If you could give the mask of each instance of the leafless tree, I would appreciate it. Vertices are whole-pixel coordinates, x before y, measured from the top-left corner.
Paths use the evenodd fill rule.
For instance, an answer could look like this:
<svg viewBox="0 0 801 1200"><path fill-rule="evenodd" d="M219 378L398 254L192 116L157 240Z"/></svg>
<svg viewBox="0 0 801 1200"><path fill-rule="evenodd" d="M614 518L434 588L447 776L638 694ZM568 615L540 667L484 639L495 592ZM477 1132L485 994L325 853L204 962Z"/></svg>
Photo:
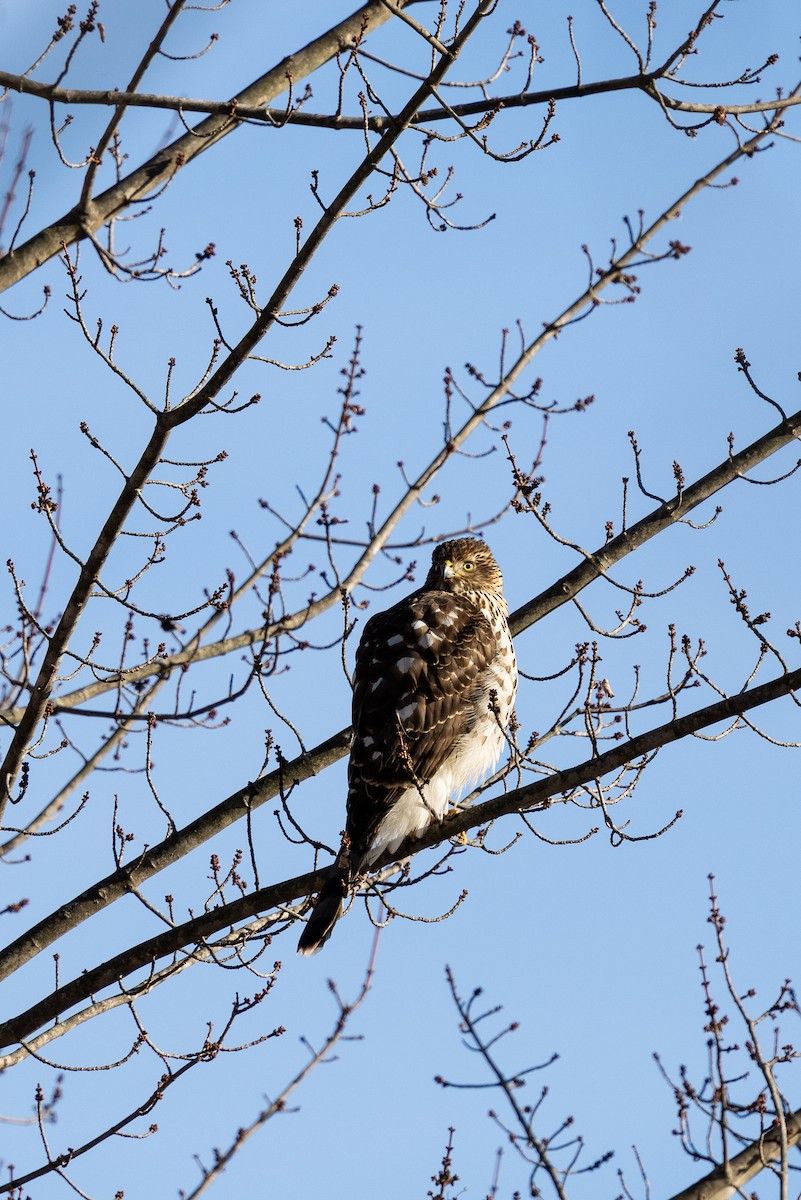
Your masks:
<svg viewBox="0 0 801 1200"><path fill-rule="evenodd" d="M603 0L595 0L597 28L631 58L631 74L606 75L577 22L566 19L572 76L539 89L543 50L505 3L370 0L227 98L145 93L148 74L163 60L210 63L219 47L197 29L231 14L174 0L117 86L97 87L114 20L93 0L83 16L71 5L30 65L0 71L3 94L0 286L10 354L17 320L31 321L46 356L61 291L76 336L69 370L106 384L120 412L101 430L78 416L82 444L65 450L62 480L34 447L29 453L34 496L15 497L42 528L23 568L9 557L2 669L2 853L7 944L0 954L0 978L23 982L3 1005L0 1066L8 1078L33 1062L50 1083L36 1089L34 1127L40 1138L22 1165L4 1149L1 1191L20 1199L55 1175L85 1195L87 1155L120 1134L141 1136L184 1077L233 1048L243 1053L280 1035L263 1016L280 975L275 939L297 928L327 874L341 812L324 821L306 806L311 781L347 755L346 706L314 703L345 668L362 611L410 588L436 540L458 532L533 528L575 564L512 612L515 637L569 605L586 631L564 647L561 669L544 679L520 653L526 679L504 767L413 845L376 865L359 892L371 921L440 919L435 877L451 872L462 898L469 854L497 854L524 836L547 841L550 814L572 810L579 841L605 829L613 845L667 835L677 819L632 831L636 789L659 751L679 741L749 732L789 750L794 739L763 730L759 712L783 699L798 716L797 620L785 649L722 560L719 579L749 642L730 678L716 678L705 664L705 646L674 625L652 636L655 666L618 699L631 637L640 642L648 605L692 585L690 567L669 584L621 583L613 569L674 526L690 527L715 561L716 514L706 504L743 480L783 486L801 460L757 481L752 471L799 440L801 417L766 392L743 347L735 352L740 384L771 420L743 449L724 425L719 463L692 480L674 460L669 494L655 491L635 432L619 515L606 521L602 544L582 545L553 510L544 481L554 429L593 400L549 401L533 362L547 346L569 347L573 326L639 296L643 274L686 257L672 221L711 189L731 187L770 144L794 154L792 122L801 86L776 60L704 75L705 52L726 7L713 0L671 44L659 30L654 0L638 15L636 36ZM708 158L656 215L630 217L604 257L583 246L587 281L570 300L498 332L498 362L443 374L441 437L409 435L421 464L352 488L354 434L365 439L365 341L359 328L346 352L324 328L340 287L309 270L323 249L349 263L339 237L411 202L434 232L481 231L488 219L461 219L461 177L475 160L502 175L533 158L545 172L559 140L562 103L587 111L609 94L648 104L678 139L698 138ZM801 1131L774 1078L795 1052L764 1047L729 975L715 895L712 920L726 992L749 1031L749 1055L762 1080L757 1098L733 1102L722 1027L702 960L711 1042L710 1076L701 1086L674 1082L684 1146L716 1182L682 1194L717 1197L765 1167L789 1197L790 1151ZM307 158L306 192L289 198L299 216L277 229L268 269L227 261L227 292L201 297L229 219L224 178L213 202L193 189L194 165L244 134L303 155L306 136L346 145L339 179ZM265 464L295 458L299 487L260 501L262 525L225 546L201 542L197 521L209 508L230 528L263 486L221 481L232 468L221 445L207 453L210 426L257 406ZM554 1134L541 1135L494 1056L474 1010L450 981L463 1027L502 1090L514 1125L495 1118L537 1176L568 1196L576 1146L554 1162ZM139 1094L112 1114L99 1089L81 1144L62 1146L50 1121L63 1106L60 1079L78 1053L92 1071L150 1058L151 1074L137 1073ZM101 315L96 298L125 282L140 319L162 329L205 323L205 357L190 368L169 356L160 385L124 329ZM186 970L216 966L222 1010L190 1051L166 1052L149 1027ZM300 1069L202 1170L185 1195L199 1196L340 1040L374 973L372 961L353 1000L334 992L334 1027ZM341 372L323 423L328 446L315 463L292 434L297 381L330 362ZM196 767L241 744L259 730L250 759L227 759L227 793L197 811ZM80 1029L117 1009L113 1054L98 1062ZM68 200L55 218L40 199L41 128L50 130L48 171ZM57 902L36 881L52 845L69 847ZM473 482L490 447L504 456L503 484L491 495ZM92 510L79 525L68 518L71 491L91 472ZM285 704L288 667L310 697L303 723ZM182 264L169 255L176 212L197 247ZM433 489L473 496L456 523ZM431 1194L452 1195L452 1142ZM694 1107L720 1136L699 1142L689 1128ZM788 984L764 1017L797 1010ZM156 875L184 863L161 900ZM411 345L420 309L394 337ZM405 898L417 887L425 916L412 916ZM55 973L35 973L48 951ZM445 253L471 254L472 238Z"/></svg>

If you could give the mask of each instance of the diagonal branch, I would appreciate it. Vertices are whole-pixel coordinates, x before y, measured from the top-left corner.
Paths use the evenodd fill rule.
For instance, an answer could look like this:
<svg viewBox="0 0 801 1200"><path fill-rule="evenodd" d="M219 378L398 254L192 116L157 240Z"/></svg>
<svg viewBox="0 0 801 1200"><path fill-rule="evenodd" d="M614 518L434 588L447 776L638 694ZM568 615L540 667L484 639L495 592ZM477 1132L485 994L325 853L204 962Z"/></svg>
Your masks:
<svg viewBox="0 0 801 1200"><path fill-rule="evenodd" d="M631 552L673 524L682 521L689 512L788 444L801 438L801 410L798 410L741 451L732 455L672 499L661 505L616 537L586 556L585 560L547 589L515 611L510 618L512 633L517 634L577 595L583 589Z"/></svg>
<svg viewBox="0 0 801 1200"><path fill-rule="evenodd" d="M744 1195L741 1189L768 1165L780 1156L782 1143L779 1128L772 1128L727 1162L719 1165L703 1178L673 1196L670 1200L728 1200L735 1194ZM787 1116L785 1120L788 1145L795 1146L801 1142L801 1108Z"/></svg>

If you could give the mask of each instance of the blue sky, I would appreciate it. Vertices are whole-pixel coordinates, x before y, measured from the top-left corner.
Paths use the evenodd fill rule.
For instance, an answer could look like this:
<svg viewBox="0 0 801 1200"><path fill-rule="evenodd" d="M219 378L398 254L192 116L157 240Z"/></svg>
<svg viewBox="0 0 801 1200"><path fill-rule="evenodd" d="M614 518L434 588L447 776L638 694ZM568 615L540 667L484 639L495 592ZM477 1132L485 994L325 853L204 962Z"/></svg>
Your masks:
<svg viewBox="0 0 801 1200"><path fill-rule="evenodd" d="M485 1114L501 1102L486 1092L438 1090L432 1078L482 1079L476 1059L461 1048L443 969L449 963L464 994L479 985L520 1027L507 1051L510 1071L560 1055L547 1074L546 1127L572 1114L592 1156L616 1149L602 1194L617 1195L616 1167L636 1183L635 1144L657 1195L669 1195L701 1175L671 1137L674 1104L651 1059L704 1076L706 1057L696 944L709 946L707 874L715 873L739 984L767 1000L786 976L798 975L796 755L741 732L723 741L664 748L621 815L635 835L655 832L681 807L685 816L665 837L613 848L603 833L580 845L552 846L528 836L499 858L471 851L408 897L411 911L428 918L449 909L464 886L471 894L452 919L435 925L393 921L380 938L375 982L343 1045L295 1097L301 1111L276 1119L240 1153L216 1194L425 1196L452 1125L456 1126L454 1162L468 1198L487 1194L501 1137ZM336 334L334 355L312 372L283 373L250 363L235 380L241 396L260 390L263 402L238 417L202 419L176 437L172 458L230 457L212 469L201 521L172 540L167 565L144 582L141 601L159 610L187 608L229 568L246 573L229 533L233 528L258 557L279 535L258 498L294 516L320 476L341 380L358 324L363 330L360 431L345 441L337 515L360 537L377 482L385 514L403 492L397 460L416 475L441 439L444 368L496 370L501 330L519 321L532 336L585 287L584 243L600 263L640 208L652 220L735 144L730 130L712 125L692 139L669 127L654 103L633 93L559 103L555 123L561 141L514 166L491 163L463 144L441 151L441 169L455 163L464 224L497 215L482 231L434 233L408 194L365 219L340 222L302 279L291 307L313 304L335 282L341 290L319 319L292 336L280 332L261 352L299 362ZM636 430L651 491L670 493L674 458L690 481L724 459L730 430L741 448L776 422L738 375L733 352L743 345L760 386L792 412L798 388L798 144L781 139L736 170L739 186L705 193L667 231L693 248L683 260L642 268L637 303L603 308L544 349L527 377L562 406L593 393L589 411L552 420L542 471L555 529L590 549L602 544L606 520L620 524L621 476L634 476L627 431ZM318 169L323 193L332 196L363 153L359 134L243 128L186 169L130 237L147 247L163 224L170 260L181 266L211 240L217 255L177 293L162 283L119 285L82 251L87 320L119 324L118 361L157 396L171 355L177 356L176 390L188 389L202 369L213 332L204 299L211 295L231 336L247 324L224 264L248 262L266 293L292 259L295 215L316 219L308 175ZM63 530L79 552L88 549L119 484L78 431L82 419L129 466L149 431L142 405L98 362L64 313L65 273L53 261L0 300L15 313L32 309L46 282L54 296L43 319L0 326L7 437L0 501L7 516L3 551L34 590L49 541L32 509L31 446L49 478L64 473ZM705 533L677 527L622 563L614 577L659 592L694 564L692 580L643 608L648 634L600 646L616 697L625 697L641 664L644 694L664 689L668 624L707 643L706 672L732 691L742 686L756 654L725 593L720 558L795 666L785 631L799 616L796 478L777 488L727 488L719 521ZM284 963L274 994L242 1023L243 1040L284 1024L284 1037L200 1068L159 1107L153 1142L114 1142L74 1172L91 1196L190 1189L196 1177L191 1154L222 1146L280 1088L334 1021L327 980L354 997L371 953L372 930L358 902L321 956L296 961L292 933L266 952ZM350 9L342 3L272 6L237 0L220 14L188 14L175 45L192 53L219 29L216 49L199 61L155 64L145 89L224 98ZM95 777L88 812L9 876L3 892L32 899L13 934L111 869L109 822L115 793L140 845L164 835L141 776L141 735L118 773ZM155 753L158 790L181 825L256 775L271 714L251 697L223 730L161 733ZM535 33L544 58L535 85L546 90L575 80L565 21L570 11L586 80L631 73L635 63L591 3L516 6L503 0L489 31L458 68L468 77L491 59L515 17ZM728 2L687 77L729 79L778 50L781 62L748 96L795 84L798 14L779 0ZM497 433L483 431L467 449L489 456L451 464L436 483L440 504L410 513L399 532L441 534L498 511L510 495L509 469ZM165 1047L187 1050L226 1015L234 989L253 990L257 982L198 966L142 1004L149 1031ZM349 694L336 647L296 656L271 695L312 747L348 722ZM54 1145L74 1145L152 1086L158 1066L141 1055L115 1075L68 1074ZM488 531L513 610L576 563L529 518L512 514ZM91 45L75 67L75 86L113 86L127 76L164 10L150 0L120 13L108 7L106 47ZM15 98L2 191L25 124L37 122L30 156L38 180L29 231L75 204L81 177L58 165L35 102ZM70 976L159 927L132 899L116 905L65 941L61 971ZM540 677L559 670L589 633L578 611L565 607L517 639L521 668ZM0 6L2 67L21 71L35 54L57 10L40 2ZM302 786L296 810L316 836L333 843L344 818L344 763ZM113 1013L56 1044L55 1059L68 1063L111 1061L130 1045L130 1023ZM212 848L224 862L244 837L236 827L145 890L155 904L172 888L185 908L204 890ZM263 882L310 869L310 854L283 844L268 803L256 824ZM132 164L176 132L170 114L132 113L126 147ZM564 694L557 685L524 685L517 709L524 731L548 728ZM33 1063L0 1079L0 1113L25 1111L43 1068ZM45 988L53 963L46 953L7 988L4 1011L16 1011ZM503 113L493 134L500 149L537 135L540 110ZM597 816L559 808L536 822L549 839L582 837ZM526 463L540 444L540 417L508 409L510 444ZM101 624L113 659L125 615L97 601L80 629L86 645ZM698 16L688 4L658 10L658 44L667 52ZM40 806L67 771L58 757L38 766L31 803ZM784 702L757 720L780 738L797 738L797 711ZM596 583L581 601L606 626L622 597ZM78 158L102 122L81 112L64 142ZM542 752L556 766L583 760L588 747L566 737ZM0 1158L31 1167L41 1160L31 1130ZM48 596L59 612L75 571L58 559ZM507 1147L498 1195L524 1188L525 1175ZM315 111L329 111L336 80L332 67L313 80ZM388 26L370 42L380 56L400 54L409 38ZM214 692L240 664L210 667L196 685ZM342 616L335 609L313 630L316 643L337 639ZM633 30L645 27L641 7L622 2L613 11ZM792 448L756 471L770 479L795 463ZM571 1197L600 1195L595 1176L573 1181ZM519 827L509 819L491 834L503 846ZM319 546L308 546L295 561L323 566ZM30 1192L46 1198L63 1186L51 1178ZM389 583L391 568L377 563L370 584ZM653 504L632 494L630 520ZM286 755L298 750L285 728L278 737ZM667 719L645 713L638 730Z"/></svg>

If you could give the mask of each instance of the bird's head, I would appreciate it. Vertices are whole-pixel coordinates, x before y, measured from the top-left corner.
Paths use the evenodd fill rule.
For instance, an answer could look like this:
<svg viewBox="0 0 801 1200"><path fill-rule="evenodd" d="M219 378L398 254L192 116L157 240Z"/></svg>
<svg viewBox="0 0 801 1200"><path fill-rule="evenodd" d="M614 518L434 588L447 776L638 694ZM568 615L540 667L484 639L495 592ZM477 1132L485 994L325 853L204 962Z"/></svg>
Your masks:
<svg viewBox="0 0 801 1200"><path fill-rule="evenodd" d="M435 548L429 573L425 583L426 588L437 588L457 593L486 592L502 595L503 581L501 572L489 548L480 540L469 538L461 538L442 543Z"/></svg>

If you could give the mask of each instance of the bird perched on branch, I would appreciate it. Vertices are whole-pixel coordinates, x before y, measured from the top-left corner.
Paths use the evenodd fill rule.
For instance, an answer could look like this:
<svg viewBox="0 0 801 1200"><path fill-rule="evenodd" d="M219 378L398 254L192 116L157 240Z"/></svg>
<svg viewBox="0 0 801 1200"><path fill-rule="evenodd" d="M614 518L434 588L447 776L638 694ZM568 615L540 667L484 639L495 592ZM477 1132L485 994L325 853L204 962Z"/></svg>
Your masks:
<svg viewBox="0 0 801 1200"><path fill-rule="evenodd" d="M469 784L485 777L498 761L516 693L517 670L500 570L489 548L478 539L460 538L436 546L429 572L421 588L367 622L356 655L353 689L353 739L349 761L346 829L337 859L299 939L298 952L312 954L328 941L350 889L365 869L387 852L394 853L407 838L420 836L432 820L442 820L449 802Z"/></svg>

